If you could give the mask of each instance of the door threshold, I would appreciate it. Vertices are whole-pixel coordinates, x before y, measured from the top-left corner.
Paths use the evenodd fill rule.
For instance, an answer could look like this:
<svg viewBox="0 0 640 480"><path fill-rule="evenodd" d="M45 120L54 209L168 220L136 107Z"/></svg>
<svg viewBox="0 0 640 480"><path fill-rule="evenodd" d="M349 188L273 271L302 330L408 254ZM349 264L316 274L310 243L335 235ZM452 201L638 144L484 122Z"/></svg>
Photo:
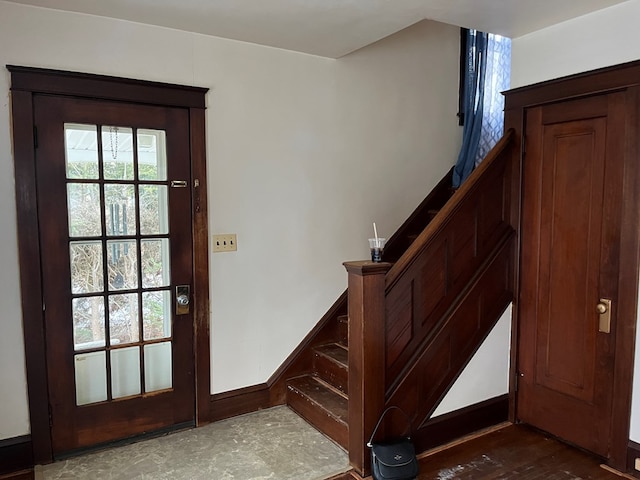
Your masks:
<svg viewBox="0 0 640 480"><path fill-rule="evenodd" d="M58 454L54 454L54 462L63 460L95 452L127 445L150 439L165 436L180 431L195 428L195 421L191 421L181 423L133 436L114 441L106 442L65 452Z"/></svg>

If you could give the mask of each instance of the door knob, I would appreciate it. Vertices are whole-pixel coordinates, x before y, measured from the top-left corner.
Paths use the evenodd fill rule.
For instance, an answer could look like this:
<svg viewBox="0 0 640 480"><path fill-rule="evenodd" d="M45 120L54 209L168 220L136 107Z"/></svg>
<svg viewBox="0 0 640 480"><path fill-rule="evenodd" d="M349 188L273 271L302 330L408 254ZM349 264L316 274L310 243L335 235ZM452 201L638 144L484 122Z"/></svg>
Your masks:
<svg viewBox="0 0 640 480"><path fill-rule="evenodd" d="M189 305L190 303L190 285L180 285L176 286L175 297L175 315L184 315L189 313L190 309Z"/></svg>
<svg viewBox="0 0 640 480"><path fill-rule="evenodd" d="M611 329L611 300L607 299L601 298L599 302L596 306L596 310L599 315L599 332L606 333L610 333Z"/></svg>

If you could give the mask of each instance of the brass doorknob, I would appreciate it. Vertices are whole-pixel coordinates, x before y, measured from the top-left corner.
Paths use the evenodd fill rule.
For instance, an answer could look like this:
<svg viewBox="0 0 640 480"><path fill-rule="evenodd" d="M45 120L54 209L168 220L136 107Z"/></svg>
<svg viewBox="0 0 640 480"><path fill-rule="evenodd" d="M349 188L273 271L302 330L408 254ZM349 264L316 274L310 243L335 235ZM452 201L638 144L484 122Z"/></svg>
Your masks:
<svg viewBox="0 0 640 480"><path fill-rule="evenodd" d="M608 309L608 308L607 304L601 302L597 304L596 309L597 313L602 315L603 314L607 313Z"/></svg>

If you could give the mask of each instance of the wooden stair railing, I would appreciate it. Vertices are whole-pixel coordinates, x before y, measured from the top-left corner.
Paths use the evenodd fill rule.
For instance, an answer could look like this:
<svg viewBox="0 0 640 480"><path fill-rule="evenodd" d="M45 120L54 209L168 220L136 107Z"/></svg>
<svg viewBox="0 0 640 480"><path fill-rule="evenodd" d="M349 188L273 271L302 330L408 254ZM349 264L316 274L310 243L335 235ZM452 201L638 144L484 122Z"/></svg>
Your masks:
<svg viewBox="0 0 640 480"><path fill-rule="evenodd" d="M423 429L436 407L477 350L513 297L516 217L518 186L512 161L513 131L510 130L395 263L350 262L344 263L349 275L348 302L349 321L348 442L347 447L351 464L363 477L369 473L369 453L365 443L385 406L398 405L411 417L413 438L419 451L427 444Z"/></svg>
<svg viewBox="0 0 640 480"><path fill-rule="evenodd" d="M346 290L295 350L267 382L271 406L286 403L313 424L320 430L346 449L348 445L348 384L350 376L348 371L347 304ZM389 240L386 245L384 259L397 260L418 236L433 218L435 213L444 206L451 195L451 170L443 178Z"/></svg>

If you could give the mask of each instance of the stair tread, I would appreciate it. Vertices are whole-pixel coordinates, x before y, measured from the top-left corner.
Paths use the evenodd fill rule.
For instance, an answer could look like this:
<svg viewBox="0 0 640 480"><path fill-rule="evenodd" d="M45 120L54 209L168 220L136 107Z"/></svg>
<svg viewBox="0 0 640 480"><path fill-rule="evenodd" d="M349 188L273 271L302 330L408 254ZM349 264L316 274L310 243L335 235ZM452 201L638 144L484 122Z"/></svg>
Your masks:
<svg viewBox="0 0 640 480"><path fill-rule="evenodd" d="M348 349L345 345L338 343L332 343L319 346L314 349L316 352L327 357L344 368L348 368Z"/></svg>
<svg viewBox="0 0 640 480"><path fill-rule="evenodd" d="M289 388L306 397L328 413L338 421L346 425L348 420L348 402L346 398L324 382L311 375L305 375L288 381Z"/></svg>

